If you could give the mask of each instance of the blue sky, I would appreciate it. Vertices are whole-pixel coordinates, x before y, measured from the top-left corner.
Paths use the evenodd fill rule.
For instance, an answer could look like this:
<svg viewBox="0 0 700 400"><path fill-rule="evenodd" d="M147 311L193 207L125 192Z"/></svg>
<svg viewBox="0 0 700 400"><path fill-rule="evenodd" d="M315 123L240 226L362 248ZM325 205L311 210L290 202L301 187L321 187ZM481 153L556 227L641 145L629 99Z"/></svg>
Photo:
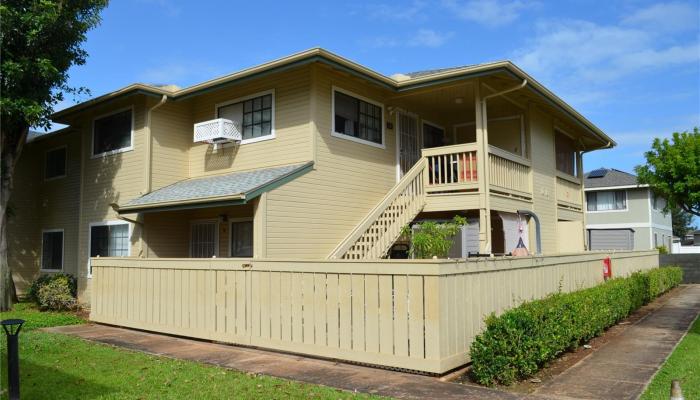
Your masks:
<svg viewBox="0 0 700 400"><path fill-rule="evenodd" d="M492 0L477 1L349 2L319 1L310 2L234 1L114 0L104 12L102 25L89 33L85 47L90 55L86 65L70 70L70 84L90 88L94 97L134 82L189 85L318 45L388 75L393 73L510 59L564 99L616 140L619 147L586 155L585 164L587 170L602 166L630 171L644 161L643 152L649 148L652 138L700 126L700 6L698 1L653 2L632 0L610 1L546 1ZM73 104L67 101L56 109Z"/></svg>

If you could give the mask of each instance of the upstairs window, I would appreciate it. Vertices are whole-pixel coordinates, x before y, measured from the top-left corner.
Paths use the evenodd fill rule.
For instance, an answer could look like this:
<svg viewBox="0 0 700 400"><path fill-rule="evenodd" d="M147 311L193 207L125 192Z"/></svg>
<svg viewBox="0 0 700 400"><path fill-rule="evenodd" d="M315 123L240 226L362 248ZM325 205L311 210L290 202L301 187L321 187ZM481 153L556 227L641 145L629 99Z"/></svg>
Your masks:
<svg viewBox="0 0 700 400"><path fill-rule="evenodd" d="M133 119L132 110L130 109L95 119L93 123L93 156L106 155L131 150L133 145L132 141Z"/></svg>
<svg viewBox="0 0 700 400"><path fill-rule="evenodd" d="M573 139L559 132L555 132L555 139L556 165L557 170L572 176L577 176L576 165L576 147Z"/></svg>
<svg viewBox="0 0 700 400"><path fill-rule="evenodd" d="M48 271L57 271L63 269L63 240L64 234L63 230L44 230L42 233L42 246L41 269Z"/></svg>
<svg viewBox="0 0 700 400"><path fill-rule="evenodd" d="M46 180L53 179L61 178L66 176L66 150L65 146L60 148L54 149L47 152L45 158L45 172L44 176Z"/></svg>
<svg viewBox="0 0 700 400"><path fill-rule="evenodd" d="M381 104L372 102L358 97L346 92L333 89L333 128L332 135L343 138L378 147L384 147L383 128L383 107Z"/></svg>
<svg viewBox="0 0 700 400"><path fill-rule="evenodd" d="M652 193L652 197L653 209L659 211L663 210L666 206L666 202L664 198Z"/></svg>
<svg viewBox="0 0 700 400"><path fill-rule="evenodd" d="M274 92L267 92L267 93L246 98L221 105L217 107L217 118L224 118L233 121L241 130L243 143L274 138Z"/></svg>
<svg viewBox="0 0 700 400"><path fill-rule="evenodd" d="M618 191L606 191L588 192L586 193L587 201L587 211L604 211L625 210L627 209L626 200L626 193L623 189Z"/></svg>

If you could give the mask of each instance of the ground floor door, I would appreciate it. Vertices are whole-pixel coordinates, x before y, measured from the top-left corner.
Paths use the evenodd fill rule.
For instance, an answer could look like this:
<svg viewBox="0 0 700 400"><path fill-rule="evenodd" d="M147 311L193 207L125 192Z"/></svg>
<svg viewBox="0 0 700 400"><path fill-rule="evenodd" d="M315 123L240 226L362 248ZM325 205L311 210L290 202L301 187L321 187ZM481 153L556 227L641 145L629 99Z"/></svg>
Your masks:
<svg viewBox="0 0 700 400"><path fill-rule="evenodd" d="M634 250L634 231L631 229L590 229L588 232L590 250Z"/></svg>
<svg viewBox="0 0 700 400"><path fill-rule="evenodd" d="M421 158L421 147L419 139L418 121L416 116L412 114L404 112L397 112L397 146L398 152L397 159L397 179L399 179Z"/></svg>

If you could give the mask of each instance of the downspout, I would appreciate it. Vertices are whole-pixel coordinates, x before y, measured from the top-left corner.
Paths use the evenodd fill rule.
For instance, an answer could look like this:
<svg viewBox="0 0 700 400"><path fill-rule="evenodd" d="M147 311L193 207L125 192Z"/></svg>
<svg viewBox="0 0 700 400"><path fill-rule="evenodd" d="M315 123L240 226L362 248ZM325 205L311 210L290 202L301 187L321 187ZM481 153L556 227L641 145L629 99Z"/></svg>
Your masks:
<svg viewBox="0 0 700 400"><path fill-rule="evenodd" d="M485 183L484 190L485 209L487 221L487 228L489 231L491 227L490 220L490 190L489 159L488 127L487 106L487 100L496 97L525 88L528 82L526 78L521 83L514 87L484 96L480 98L481 105L480 109L481 113L481 120L483 125L484 137L482 148L479 149L482 155L483 163L484 166L482 175ZM490 239L486 246L489 253L491 253L492 245ZM490 232L486 238L491 238Z"/></svg>
<svg viewBox="0 0 700 400"><path fill-rule="evenodd" d="M536 243L537 249L535 255L542 255L541 248L541 231L540 222L538 216L533 212L529 210L517 210L517 213L521 215L525 215L533 218L535 222Z"/></svg>
<svg viewBox="0 0 700 400"><path fill-rule="evenodd" d="M164 94L159 102L148 110L146 115L145 138L146 149L145 172L145 182L143 194L150 193L152 188L152 131L151 127L152 123L152 112L166 103L168 99L168 96ZM120 218L128 221L132 221L140 226L141 230L139 237L140 255L143 257L148 257L148 251L144 252L144 245L146 233L146 230L143 222L138 222L135 220L130 220L120 216Z"/></svg>

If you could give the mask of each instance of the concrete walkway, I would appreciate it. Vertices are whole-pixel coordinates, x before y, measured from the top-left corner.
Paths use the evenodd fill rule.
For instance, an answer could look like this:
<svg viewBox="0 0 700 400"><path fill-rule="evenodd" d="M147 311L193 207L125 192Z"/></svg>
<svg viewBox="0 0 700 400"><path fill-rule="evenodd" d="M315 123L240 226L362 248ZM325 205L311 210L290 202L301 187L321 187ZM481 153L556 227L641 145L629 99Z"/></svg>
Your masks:
<svg viewBox="0 0 700 400"><path fill-rule="evenodd" d="M245 372L256 373L343 389L405 399L483 399L487 400L548 399L635 399L642 393L648 382L676 345L700 311L700 285L682 287L660 308L623 332L595 352L530 395L510 393L474 386L442 382L435 378L260 350L212 343L95 324L49 328L46 331L73 335L85 339L152 354L212 364Z"/></svg>
<svg viewBox="0 0 700 400"><path fill-rule="evenodd" d="M544 385L535 392L536 398L557 399L637 399L644 391L650 381L684 335L700 312L700 285L684 285L658 309L610 340L599 349Z"/></svg>

